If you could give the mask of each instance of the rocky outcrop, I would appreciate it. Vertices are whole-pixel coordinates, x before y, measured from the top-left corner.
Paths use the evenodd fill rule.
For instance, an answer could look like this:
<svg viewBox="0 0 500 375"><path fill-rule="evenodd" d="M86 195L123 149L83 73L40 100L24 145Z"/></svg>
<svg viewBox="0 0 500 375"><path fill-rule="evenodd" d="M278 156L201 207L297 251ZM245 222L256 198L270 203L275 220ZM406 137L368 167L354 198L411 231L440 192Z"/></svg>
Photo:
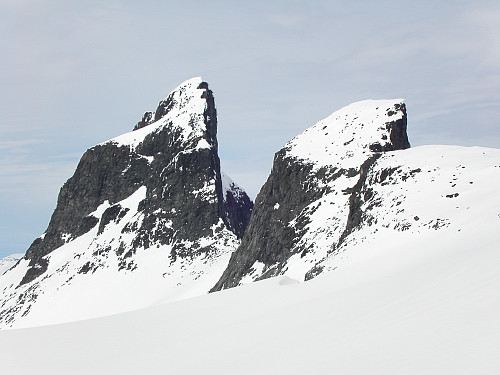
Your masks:
<svg viewBox="0 0 500 375"><path fill-rule="evenodd" d="M102 232L109 219L110 210L118 212L117 203L130 196L142 185L147 189L146 197L141 201L139 210L145 216L140 226L129 226L123 231L134 231L135 239L124 251L128 254L133 253L138 247L147 248L154 244L164 245L176 240L171 254L193 254L210 251L209 247L197 245L199 239L212 234L212 226L218 225L220 219L239 237L243 235L253 204L242 189L237 200L229 193L227 200L223 196L217 140L217 119L214 98L206 83L194 80L182 85L158 105L153 117L152 112L147 112L134 130L142 129L146 126L166 118L165 124L153 132L147 134L135 147L112 140L89 149L83 156L74 174L61 188L57 205L44 236L35 240L28 250L25 257L30 263L30 267L20 284L28 283L45 272L47 265L43 257L67 242L81 236L100 223L99 232ZM205 106L202 113L186 113L188 123L174 124L168 114L182 109L189 100L201 100ZM106 201L110 206L100 218L92 213ZM202 129L191 129L190 121L197 121ZM195 245L188 248L182 243L186 241ZM160 223L172 223L167 228ZM188 95L199 95L198 99Z"/></svg>
<svg viewBox="0 0 500 375"><path fill-rule="evenodd" d="M474 236L477 224L469 219L471 212L493 212L484 205L484 191L491 191L489 177L498 162L498 152L486 149L432 146L409 149L406 108L403 100L371 100L354 103L332 114L290 141L275 154L272 171L257 197L255 207L245 192L221 171L217 150L217 115L213 94L201 79L195 78L182 84L152 111L146 113L132 131L91 148L83 156L74 174L61 189L57 205L46 232L32 244L24 257L0 277L0 327L41 325L111 314L207 293L279 275L286 275L289 280L310 280L325 271L334 270L350 262L361 262L382 253L381 265L410 242L434 243L437 231L445 231L445 236L454 236L467 230Z"/></svg>
<svg viewBox="0 0 500 375"><path fill-rule="evenodd" d="M399 100L387 101L367 101L355 103L336 112L292 140L276 153L271 173L256 199L255 206L248 228L237 251L233 254L226 270L212 291L236 286L242 283L266 278L286 273L303 280L313 277L322 271L318 263L329 252L337 250L346 238L362 222L361 203L366 198L362 190L368 172L382 152L410 148L406 132L407 120L405 104Z"/></svg>
<svg viewBox="0 0 500 375"><path fill-rule="evenodd" d="M229 228L240 238L242 237L248 225L254 204L253 203L243 189L236 184L230 177L223 173L221 173L222 183L223 203L224 217Z"/></svg>
<svg viewBox="0 0 500 375"><path fill-rule="evenodd" d="M82 275L110 268L133 272L139 267L134 255L162 248L169 260L158 269L160 277L166 278L174 263L183 263L179 278L190 281L202 276L217 259L228 258L245 231L253 204L243 189L223 190L217 139L217 115L213 93L199 77L183 83L159 104L155 112L147 112L131 132L90 148L82 157L74 174L61 188L56 207L45 233L31 244L16 272L24 274L17 284L21 287L40 289L36 284L54 276L50 270L53 251L67 252L66 269L74 269L75 274ZM189 264L196 261L206 265L190 268ZM3 310L2 317L9 316L8 310ZM63 282L67 282L75 275L69 275ZM180 287L185 282L181 280L177 283Z"/></svg>

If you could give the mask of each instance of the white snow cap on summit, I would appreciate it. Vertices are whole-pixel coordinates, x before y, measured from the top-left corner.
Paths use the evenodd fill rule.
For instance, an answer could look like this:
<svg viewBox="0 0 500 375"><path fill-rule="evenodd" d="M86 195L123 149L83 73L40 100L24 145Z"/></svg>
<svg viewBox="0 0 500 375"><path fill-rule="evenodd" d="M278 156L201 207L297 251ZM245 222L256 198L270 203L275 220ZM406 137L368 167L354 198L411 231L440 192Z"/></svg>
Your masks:
<svg viewBox="0 0 500 375"><path fill-rule="evenodd" d="M246 194L244 190L229 177L228 175L221 171L222 188L223 196L223 200L226 201L228 192L232 193L235 198L239 198Z"/></svg>
<svg viewBox="0 0 500 375"><path fill-rule="evenodd" d="M336 111L288 142L285 146L288 156L307 161L319 166L326 165L334 165L342 161L342 167L359 166L366 158L366 153L370 152L369 145L379 142L383 144L389 140L390 134L385 124L398 120L403 117L402 107L405 99L386 99L384 100L365 100L353 103Z"/></svg>
<svg viewBox="0 0 500 375"><path fill-rule="evenodd" d="M140 129L123 134L101 144L114 143L120 146L128 146L133 149L139 145L148 134L158 131L164 126L179 127L182 131L182 138L185 140L198 136L203 136L206 130L203 114L206 108L206 100L201 96L206 89L198 87L203 82L202 77L194 77L185 81L173 90L169 94L161 103L171 98L173 105L163 117L152 123ZM210 146L206 142L202 145L198 145L198 148Z"/></svg>

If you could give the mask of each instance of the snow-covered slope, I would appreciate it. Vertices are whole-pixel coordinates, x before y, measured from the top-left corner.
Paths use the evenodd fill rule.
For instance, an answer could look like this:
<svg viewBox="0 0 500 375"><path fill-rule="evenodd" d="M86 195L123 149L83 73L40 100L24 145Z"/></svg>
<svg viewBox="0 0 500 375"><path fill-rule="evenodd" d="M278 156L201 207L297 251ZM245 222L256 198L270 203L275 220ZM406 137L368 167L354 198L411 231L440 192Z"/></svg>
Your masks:
<svg viewBox="0 0 500 375"><path fill-rule="evenodd" d="M500 358L497 353L500 346L500 326L497 315L500 308L500 286L498 234L493 236L500 220L496 218L476 227L472 232L449 236L438 230L430 231L428 237L417 237L414 242L401 247L397 240L375 247L372 252L362 252L334 272L324 273L305 283L297 283L285 275L221 292L114 316L60 325L25 329L0 331L1 373L30 374L34 372L54 375L63 374L307 374L381 375L394 374L460 375L500 373Z"/></svg>
<svg viewBox="0 0 500 375"><path fill-rule="evenodd" d="M30 326L82 319L135 309L161 302L207 293L221 275L247 224L253 204L241 188L230 200L223 186L217 149L217 119L213 95L201 78L193 78L183 83L160 102L155 112L147 112L133 131L93 147L84 154L74 174L61 189L57 205L46 232L31 245L23 259L0 279L0 327L17 326Z"/></svg>
<svg viewBox="0 0 500 375"><path fill-rule="evenodd" d="M193 149L208 148L212 147L211 143L216 139L206 139L216 134L210 134L207 128L207 124L205 111L208 105L206 100L208 96L207 91L208 85L202 81L201 77L194 77L184 82L171 92L167 98L160 102L155 112L147 112L143 117L142 121L137 124L133 131L123 134L101 144L105 145L110 143L119 146L127 146L135 150L144 140L148 136L152 134L161 132L165 126L170 127L170 131L176 134L175 142L179 142L184 149L184 152L189 152ZM148 121L144 122L147 117Z"/></svg>
<svg viewBox="0 0 500 375"><path fill-rule="evenodd" d="M305 164L313 165L316 170L324 167L337 167L345 169L357 168L374 152L388 151L401 148L405 149L410 147L406 133L406 107L403 99L394 99L390 100L366 100L353 103L335 112L326 118L320 121L284 145L285 157L301 161Z"/></svg>
<svg viewBox="0 0 500 375"><path fill-rule="evenodd" d="M239 248L232 256L228 267L214 289L218 290L278 275L285 275L301 281L311 279L324 271L342 267L344 260L359 251L368 252L363 256L376 256L377 249L395 243L400 249L435 235L444 238L473 234L477 227L493 222L500 226L500 197L497 186L500 181L500 150L491 149L442 146L427 146L410 149L406 131L406 107L401 99L389 100L368 100L352 104L334 113L290 141L276 154L272 172L256 199L256 203L249 226ZM496 230L492 230L487 236L497 238Z"/></svg>
<svg viewBox="0 0 500 375"><path fill-rule="evenodd" d="M450 238L475 238L479 226L485 229L483 234L491 240L499 237L496 228L500 227L500 197L495 181L500 181L500 150L475 147L470 148L455 146L421 146L412 149L389 152L379 157L367 172L356 196L357 202L349 205L349 213L354 223L347 231L343 226L337 227L332 216L342 218L342 213L332 215L334 208L327 211L326 207L339 205L339 193L322 197L310 212L308 231L300 240L300 244L314 244L316 249L324 248L321 261L309 255L294 255L290 258L287 273L303 276L314 262L314 272L320 273L324 268L331 270L341 266L345 258L354 257L359 250L367 253L361 256L378 257L379 248L394 246L398 249L410 246L416 242L427 241L431 238L445 246L453 246ZM321 222L328 224L321 226Z"/></svg>
<svg viewBox="0 0 500 375"><path fill-rule="evenodd" d="M13 266L14 266L16 262L24 256L24 254L12 254L10 255L0 259L0 276L9 269Z"/></svg>
<svg viewBox="0 0 500 375"><path fill-rule="evenodd" d="M243 190L221 171L217 151L215 103L207 84L197 78L185 82L160 103L155 112L147 112L132 132L95 146L85 153L73 177L62 187L57 207L45 234L35 241L19 264L0 277L0 321L3 326L24 327L82 319L131 310L202 294L284 274L283 283L291 280L304 281L318 277L342 284L348 280L369 289L369 281L380 278L403 284L403 270L418 268L418 276L425 265L435 262L445 267L456 251L472 262L477 254L495 259L492 252L499 240L500 200L497 187L500 181L500 150L451 146L424 146L411 149L406 132L407 120L406 107L402 100L370 100L352 104L334 113L290 141L276 154L271 174L257 197L255 208ZM317 292L345 296L346 292L322 287ZM485 246L486 253L472 253L478 245ZM401 298L397 290L389 291L397 301ZM226 303L239 303L239 297Z"/></svg>

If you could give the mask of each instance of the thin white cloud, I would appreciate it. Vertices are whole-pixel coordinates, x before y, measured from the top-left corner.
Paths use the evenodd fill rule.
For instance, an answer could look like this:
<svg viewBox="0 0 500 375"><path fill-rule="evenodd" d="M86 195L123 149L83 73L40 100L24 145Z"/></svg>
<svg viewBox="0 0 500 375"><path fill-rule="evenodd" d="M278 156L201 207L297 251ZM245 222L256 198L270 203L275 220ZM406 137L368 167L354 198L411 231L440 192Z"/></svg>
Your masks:
<svg viewBox="0 0 500 375"><path fill-rule="evenodd" d="M46 140L36 139L23 139L21 140L3 140L5 141L0 140L0 149L9 152L18 153L22 153L27 152L27 147L33 145L37 144L46 143Z"/></svg>

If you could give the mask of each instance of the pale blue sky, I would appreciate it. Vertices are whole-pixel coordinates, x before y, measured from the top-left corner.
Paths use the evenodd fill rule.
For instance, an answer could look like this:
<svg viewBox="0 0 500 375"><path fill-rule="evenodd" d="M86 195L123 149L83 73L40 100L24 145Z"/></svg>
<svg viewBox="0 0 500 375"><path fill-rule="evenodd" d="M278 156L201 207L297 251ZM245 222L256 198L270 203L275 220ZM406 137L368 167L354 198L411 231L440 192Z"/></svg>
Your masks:
<svg viewBox="0 0 500 375"><path fill-rule="evenodd" d="M193 76L203 76L214 92L219 115L219 152L224 170L254 197L267 176L275 152L288 140L333 111L356 100L406 97L409 120L409 134L412 145L431 144L452 144L500 147L500 7L497 1L262 1L242 2L226 1L45 1L0 0L0 43L2 54L0 77L0 257L16 252L24 252L34 238L44 232L55 205L59 188L71 175L82 153L95 144L130 130L146 110L151 110L179 83Z"/></svg>

